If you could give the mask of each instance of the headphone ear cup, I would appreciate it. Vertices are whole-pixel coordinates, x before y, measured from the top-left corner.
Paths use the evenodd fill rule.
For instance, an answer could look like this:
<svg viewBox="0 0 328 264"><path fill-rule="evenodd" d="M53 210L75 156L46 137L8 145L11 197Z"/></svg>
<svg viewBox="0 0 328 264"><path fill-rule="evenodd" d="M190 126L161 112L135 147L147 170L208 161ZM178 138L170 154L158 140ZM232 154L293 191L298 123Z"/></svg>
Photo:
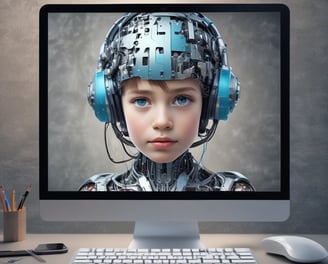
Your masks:
<svg viewBox="0 0 328 264"><path fill-rule="evenodd" d="M102 122L111 122L111 114L110 114L107 102L106 82L105 78L104 71L100 71L95 73L93 81L89 84L88 95L88 99L89 103L92 107L94 110L96 117Z"/></svg>
<svg viewBox="0 0 328 264"><path fill-rule="evenodd" d="M230 76L230 70L228 69L221 68L219 74L218 95L214 118L215 117L216 120L227 120L229 112L229 96Z"/></svg>
<svg viewBox="0 0 328 264"><path fill-rule="evenodd" d="M104 71L100 71L95 73L93 81L89 84L88 97L89 104L93 107L96 117L102 122L114 123L118 122L120 124L121 130L124 136L128 136L126 124L122 107L120 94L117 88L117 84L114 80L110 79L106 79Z"/></svg>
<svg viewBox="0 0 328 264"><path fill-rule="evenodd" d="M199 134L205 133L207 124L210 119L219 121L220 120L227 120L229 115L233 110L235 106L239 99L240 93L240 85L237 78L230 69L225 68L221 68L217 73L209 96L203 99L202 113L200 123L199 130Z"/></svg>
<svg viewBox="0 0 328 264"><path fill-rule="evenodd" d="M237 77L233 74L231 70L226 68L221 68L219 75L218 94L214 117L217 120L227 120L229 115L233 110L235 106L239 99L240 91L240 86Z"/></svg>

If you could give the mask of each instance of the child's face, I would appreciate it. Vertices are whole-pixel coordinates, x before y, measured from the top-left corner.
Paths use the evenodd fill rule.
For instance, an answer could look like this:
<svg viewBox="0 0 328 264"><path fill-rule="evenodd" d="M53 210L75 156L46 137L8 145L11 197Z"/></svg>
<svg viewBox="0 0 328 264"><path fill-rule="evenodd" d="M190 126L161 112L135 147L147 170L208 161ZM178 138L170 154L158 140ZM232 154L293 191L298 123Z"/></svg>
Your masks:
<svg viewBox="0 0 328 264"><path fill-rule="evenodd" d="M198 134L199 123L200 119L202 104L202 96L199 81L190 79L185 80L165 81L165 87L161 86L157 83L138 79L133 79L125 82L122 98L122 104L129 134L131 140L139 151L152 160L159 163L165 163L173 161L186 151L191 145Z"/></svg>

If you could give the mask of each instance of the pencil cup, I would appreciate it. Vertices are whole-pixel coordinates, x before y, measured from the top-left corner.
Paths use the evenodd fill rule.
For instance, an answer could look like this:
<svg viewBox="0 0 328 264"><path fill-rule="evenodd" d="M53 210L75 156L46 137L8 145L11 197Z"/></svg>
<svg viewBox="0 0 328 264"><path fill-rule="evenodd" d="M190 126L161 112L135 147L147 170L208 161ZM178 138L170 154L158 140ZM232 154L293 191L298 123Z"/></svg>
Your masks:
<svg viewBox="0 0 328 264"><path fill-rule="evenodd" d="M8 212L4 212L3 215L3 238L4 242L12 242L25 240L26 234L26 208L24 207L21 209L16 211Z"/></svg>

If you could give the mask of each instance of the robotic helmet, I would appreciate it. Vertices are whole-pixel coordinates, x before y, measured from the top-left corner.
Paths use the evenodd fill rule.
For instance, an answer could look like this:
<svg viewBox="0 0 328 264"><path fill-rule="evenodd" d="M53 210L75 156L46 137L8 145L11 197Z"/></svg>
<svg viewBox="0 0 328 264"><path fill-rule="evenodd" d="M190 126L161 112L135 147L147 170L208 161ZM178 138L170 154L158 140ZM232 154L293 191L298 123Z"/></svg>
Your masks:
<svg viewBox="0 0 328 264"><path fill-rule="evenodd" d="M237 78L232 72L229 66L226 46L219 32L210 20L201 13L161 13L131 13L124 16L117 21L109 31L101 48L96 73L88 88L88 100L99 120L111 124L116 135L122 142L133 146L132 142L127 139L128 133L121 103L121 83L125 80L136 77L146 80L181 80L189 78L199 79L202 85L203 105L199 127L199 136L204 138L191 146L199 145L209 140L213 135L219 120L226 120L238 101L240 93L240 85ZM211 128L207 129L210 119L212 124Z"/></svg>

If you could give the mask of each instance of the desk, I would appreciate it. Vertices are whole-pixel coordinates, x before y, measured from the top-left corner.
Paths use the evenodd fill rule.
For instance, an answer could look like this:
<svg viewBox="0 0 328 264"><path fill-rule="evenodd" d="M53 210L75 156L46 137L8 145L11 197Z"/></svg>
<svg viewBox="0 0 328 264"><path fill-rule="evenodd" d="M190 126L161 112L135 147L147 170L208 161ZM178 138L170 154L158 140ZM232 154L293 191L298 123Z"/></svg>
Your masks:
<svg viewBox="0 0 328 264"><path fill-rule="evenodd" d="M127 247L132 238L132 235L124 234L43 234L28 234L25 241L10 243L6 243L0 242L0 250L8 250L31 249L35 248L39 243L48 243L63 242L69 249L69 253L58 255L50 255L42 256L47 262L49 264L68 264L74 253L79 247ZM202 234L201 239L206 247L248 247L252 249L256 256L260 264L292 263L284 258L270 255L267 255L261 248L260 240L270 235L256 234ZM326 248L328 248L328 235L303 235L320 243ZM17 264L21 264L40 263L35 258L28 256L21 261L17 262ZM0 263L6 262L7 258L0 258ZM327 259L320 264L328 264L328 259Z"/></svg>

